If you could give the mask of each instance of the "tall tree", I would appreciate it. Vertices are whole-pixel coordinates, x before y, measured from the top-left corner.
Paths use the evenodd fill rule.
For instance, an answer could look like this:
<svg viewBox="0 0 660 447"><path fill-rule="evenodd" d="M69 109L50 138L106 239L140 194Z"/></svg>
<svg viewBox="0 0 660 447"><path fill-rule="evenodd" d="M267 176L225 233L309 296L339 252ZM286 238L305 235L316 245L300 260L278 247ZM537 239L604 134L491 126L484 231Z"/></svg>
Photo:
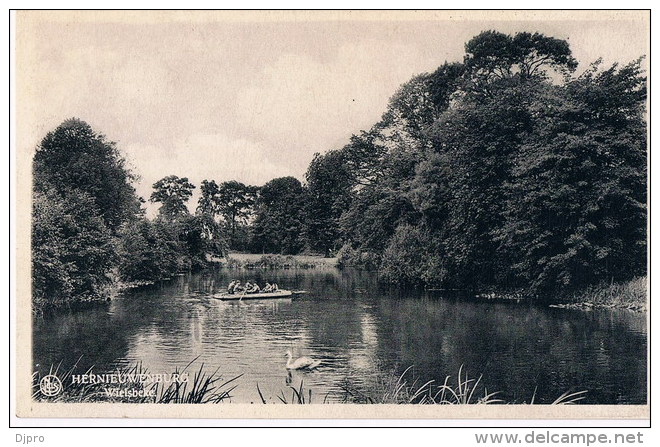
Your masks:
<svg viewBox="0 0 660 447"><path fill-rule="evenodd" d="M187 177L180 178L174 174L163 178L153 184L154 191L149 198L152 203L162 203L158 214L166 220L176 220L190 214L186 205L187 202L192 195L192 191L196 187L189 182Z"/></svg>
<svg viewBox="0 0 660 447"><path fill-rule="evenodd" d="M504 207L509 193L505 186L511 182L515 156L520 146L533 127L534 119L533 104L552 83L551 71L568 75L577 65L566 42L539 34L519 33L513 36L494 31L486 31L467 42L462 81L455 83L457 90L451 100L451 106L440 115L428 133L434 145L418 166L410 197L436 230L434 236L442 240L444 280L461 287L509 286L514 280L509 264L509 254L502 250L498 239L504 220Z"/></svg>
<svg viewBox="0 0 660 447"><path fill-rule="evenodd" d="M256 215L253 227L253 238L252 242L253 250L263 252L286 254L297 254L304 248L304 206L306 199L306 191L300 181L293 177L281 177L270 181L260 188Z"/></svg>
<svg viewBox="0 0 660 447"><path fill-rule="evenodd" d="M573 57L568 43L564 40L548 37L539 33L520 32L512 36L496 31L484 31L465 44L466 55L464 62L466 67L463 88L469 92L491 95L491 84L516 78L526 80L531 78L546 79L550 77L550 71L554 71L565 77L574 71L577 66L577 62Z"/></svg>
<svg viewBox="0 0 660 447"><path fill-rule="evenodd" d="M237 181L231 181L223 182L218 186L215 181L203 180L201 187L201 195L198 206L198 212L212 216L214 219L218 218L224 221L229 237L229 244L231 249L243 249L246 244L245 226L254 211L254 205L256 200L258 188L253 186L249 186ZM241 230L240 238L236 230Z"/></svg>
<svg viewBox="0 0 660 447"><path fill-rule="evenodd" d="M140 214L140 202L131 183L137 178L126 166L126 162L119 152L114 142L108 141L104 135L96 132L85 122L75 117L65 121L53 131L48 133L37 148L33 162L34 182L36 190L52 189L62 195L72 190L77 190L89 195L105 224L113 232L117 232L121 224Z"/></svg>
<svg viewBox="0 0 660 447"><path fill-rule="evenodd" d="M32 263L33 309L37 310L45 307L67 305L71 303L105 298L112 271L119 262L116 241L121 228L141 214L140 203L131 184L135 177L127 168L115 144L96 132L86 123L78 119L69 119L47 134L37 148L33 162Z"/></svg>
<svg viewBox="0 0 660 447"><path fill-rule="evenodd" d="M323 155L316 153L306 173L306 178L308 194L305 204L305 232L307 243L311 249L329 255L341 246L340 218L343 212L347 210L350 204L353 184L353 177L345 161L344 153L339 151L331 151Z"/></svg>
<svg viewBox="0 0 660 447"><path fill-rule="evenodd" d="M203 180L200 187L201 196L198 201L197 211L198 213L207 214L215 218L220 215L219 197L219 188L217 184L214 180Z"/></svg>
<svg viewBox="0 0 660 447"><path fill-rule="evenodd" d="M233 241L236 234L237 225L242 224L246 224L252 214L257 195L257 188L253 186L249 186L237 181L228 181L221 184L218 189L217 201L220 213L229 227L230 235Z"/></svg>

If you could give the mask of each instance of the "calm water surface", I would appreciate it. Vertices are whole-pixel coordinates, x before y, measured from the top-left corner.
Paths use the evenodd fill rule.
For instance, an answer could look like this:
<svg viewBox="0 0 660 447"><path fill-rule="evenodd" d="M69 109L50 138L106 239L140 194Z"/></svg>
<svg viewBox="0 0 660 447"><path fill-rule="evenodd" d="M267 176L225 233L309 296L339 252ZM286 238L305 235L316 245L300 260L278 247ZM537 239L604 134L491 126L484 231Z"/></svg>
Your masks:
<svg viewBox="0 0 660 447"><path fill-rule="evenodd" d="M105 306L38 318L34 322L33 362L35 369L47 374L50 365L62 362L62 369L72 366L78 359L81 370L93 365L96 373L107 372L119 365L140 362L152 373L170 373L197 358L192 369L203 363L213 372L216 368L226 380L241 374L231 402L260 402L257 384L268 401L279 402L277 396L290 385L313 390L313 402L341 401L345 386L376 394L383 375L399 374L412 365L410 379L443 381L449 374L453 383L461 365L471 378L481 375L488 391L500 391L498 397L514 403L529 402L533 394L537 403L549 403L566 391L589 390L584 403L615 404L646 404L647 338L646 315L622 310L575 311L524 304L508 304L477 302L437 293L407 293L377 286L375 274L326 268L313 270L282 270L278 271L220 270L179 277L175 280L129 292ZM276 281L283 288L310 292L290 299L233 303L208 299L211 294L222 291L230 279ZM307 355L324 361L317 371L286 373L285 350L292 349L295 356Z"/></svg>

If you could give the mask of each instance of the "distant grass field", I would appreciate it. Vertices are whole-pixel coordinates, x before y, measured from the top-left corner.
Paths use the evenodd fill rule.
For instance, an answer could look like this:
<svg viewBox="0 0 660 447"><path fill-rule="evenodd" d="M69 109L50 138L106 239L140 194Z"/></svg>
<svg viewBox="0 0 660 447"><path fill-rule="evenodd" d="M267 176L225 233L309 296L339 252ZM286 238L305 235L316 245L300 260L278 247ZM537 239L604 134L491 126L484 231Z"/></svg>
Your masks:
<svg viewBox="0 0 660 447"><path fill-rule="evenodd" d="M308 265L333 267L337 265L337 257L327 258L316 255L289 255L267 254L232 253L229 253L226 258L229 261L233 260L235 262L239 265L254 264L258 264L267 259L271 264L274 261L281 264L290 263L296 265Z"/></svg>

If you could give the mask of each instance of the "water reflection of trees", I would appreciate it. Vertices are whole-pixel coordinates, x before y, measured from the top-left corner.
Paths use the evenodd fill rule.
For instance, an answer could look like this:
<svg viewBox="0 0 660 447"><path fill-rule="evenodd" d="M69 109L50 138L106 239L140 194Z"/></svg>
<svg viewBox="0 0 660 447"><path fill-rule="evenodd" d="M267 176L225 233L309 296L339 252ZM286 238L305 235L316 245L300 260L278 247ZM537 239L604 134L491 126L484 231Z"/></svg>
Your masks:
<svg viewBox="0 0 660 447"><path fill-rule="evenodd" d="M551 401L567 390L589 390L588 401L616 403L622 395L628 395L636 404L646 400L646 338L644 333L630 331L628 317L617 318L614 312L565 312L558 316L549 309L529 306L428 299L424 300L383 300L378 307L380 339L387 342L380 347L379 357L399 363L401 369L412 364L422 380L443 380L445 375L452 375L454 381L461 364L472 377L483 373L488 390L499 390L507 400L519 402L528 401L535 392L537 401Z"/></svg>

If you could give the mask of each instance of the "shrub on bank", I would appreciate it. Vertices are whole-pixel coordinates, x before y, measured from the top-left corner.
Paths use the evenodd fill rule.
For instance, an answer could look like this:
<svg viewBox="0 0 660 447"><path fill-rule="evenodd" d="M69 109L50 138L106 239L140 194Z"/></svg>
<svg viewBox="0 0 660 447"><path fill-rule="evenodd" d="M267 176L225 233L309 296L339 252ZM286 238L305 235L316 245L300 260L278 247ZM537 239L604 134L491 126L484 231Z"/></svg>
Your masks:
<svg viewBox="0 0 660 447"><path fill-rule="evenodd" d="M628 308L636 310L645 310L647 307L647 277L643 276L621 283L602 283L594 286L590 286L583 290L574 294L569 298L569 302L575 304L583 304L600 307L605 307Z"/></svg>
<svg viewBox="0 0 660 447"><path fill-rule="evenodd" d="M50 189L43 191L35 190L33 198L32 251L32 274L33 310L38 312L50 307L58 307L78 302L83 302L105 298L107 285L111 282L110 273L116 261L115 244L108 229L96 211L92 198L88 195L79 191L71 191L63 196Z"/></svg>
<svg viewBox="0 0 660 447"><path fill-rule="evenodd" d="M337 262L338 267L342 268L347 267L352 267L363 270L372 271L377 270L380 260L377 254L357 248L354 248L348 243L343 245L337 254L338 261Z"/></svg>
<svg viewBox="0 0 660 447"><path fill-rule="evenodd" d="M163 226L145 219L139 219L124 226L120 234L119 253L122 261L119 266L120 278L125 281L152 281L169 278L176 272L178 267L177 262L176 241L173 235Z"/></svg>
<svg viewBox="0 0 660 447"><path fill-rule="evenodd" d="M442 264L439 252L430 233L426 228L413 226L405 224L398 227L383 253L379 271L382 277L392 283L404 284L419 283L432 284L442 278Z"/></svg>

